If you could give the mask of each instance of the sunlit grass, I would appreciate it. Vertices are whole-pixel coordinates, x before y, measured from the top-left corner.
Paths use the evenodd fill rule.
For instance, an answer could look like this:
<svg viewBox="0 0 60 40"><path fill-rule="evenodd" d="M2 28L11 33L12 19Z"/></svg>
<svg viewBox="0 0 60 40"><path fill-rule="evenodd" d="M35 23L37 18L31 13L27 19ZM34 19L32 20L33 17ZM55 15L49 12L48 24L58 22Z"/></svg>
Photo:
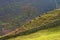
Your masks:
<svg viewBox="0 0 60 40"><path fill-rule="evenodd" d="M8 39L11 40L60 40L60 26L57 26L57 27L49 29L39 31L35 33L33 33L29 35L21 36L17 36L19 37Z"/></svg>

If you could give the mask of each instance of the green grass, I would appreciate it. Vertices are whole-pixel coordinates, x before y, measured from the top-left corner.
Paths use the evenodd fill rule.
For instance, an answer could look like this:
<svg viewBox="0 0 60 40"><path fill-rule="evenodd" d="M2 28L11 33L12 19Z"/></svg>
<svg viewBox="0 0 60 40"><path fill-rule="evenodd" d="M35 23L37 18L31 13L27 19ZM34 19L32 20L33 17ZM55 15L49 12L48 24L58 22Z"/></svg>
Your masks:
<svg viewBox="0 0 60 40"><path fill-rule="evenodd" d="M12 32L10 34L6 35L7 37L4 38L4 37L2 39L4 39L7 38L8 40L60 40L60 11L59 10L50 11L50 12L48 12L48 14L45 14L41 16L36 17L36 18L30 21L26 22L24 25L21 26L20 29L22 28L24 28L25 30L21 30L23 32L23 31L27 31L27 32L23 33L23 34L26 34L27 33L27 35L22 35L22 36L19 36L19 35L18 36L14 37L14 35L16 35L15 32ZM12 36L13 35L13 37L11 37L9 38L9 36ZM35 30L36 27L38 31ZM16 32L20 32L20 30ZM33 29L32 31L31 29ZM33 31L34 33L32 33ZM17 33L20 34L20 33ZM18 28L19 29L19 28ZM28 30L28 31L27 30ZM29 34L30 33L30 34Z"/></svg>
<svg viewBox="0 0 60 40"><path fill-rule="evenodd" d="M60 40L60 26L57 26L53 28L48 28L48 29L41 30L35 33L32 33L33 34L25 35L25 36L19 36L15 38L12 38L7 40ZM59 14L59 11L58 10L54 10L55 11L47 12L51 14L46 14L41 16L41 17L37 17L35 20L32 20L32 22L31 23L27 23L25 24L25 27L27 27L28 29L33 28L35 26L37 27L39 25L41 26L41 25L45 25L45 22L51 23L52 22L56 21L56 20L60 20L59 16L58 15ZM41 20L38 19L41 18ZM53 20L50 20L50 19L53 19ZM56 16L58 16L57 18ZM27 24L29 24L27 25ZM56 18L55 17L56 17ZM55 18L55 19L54 19ZM45 19L45 20L44 19ZM52 24L51 25L52 25ZM47 26L47 25L46 25ZM49 25L48 26L49 26ZM53 26L52 26L53 27Z"/></svg>
<svg viewBox="0 0 60 40"><path fill-rule="evenodd" d="M15 38L7 39L10 40L60 40L60 26L57 26L57 27L49 29L39 31L35 33L31 33L33 34L23 36L19 36Z"/></svg>
<svg viewBox="0 0 60 40"><path fill-rule="evenodd" d="M2 20L1 22L0 20L0 25L3 24Z"/></svg>
<svg viewBox="0 0 60 40"><path fill-rule="evenodd" d="M0 37L1 39L1 35Z"/></svg>

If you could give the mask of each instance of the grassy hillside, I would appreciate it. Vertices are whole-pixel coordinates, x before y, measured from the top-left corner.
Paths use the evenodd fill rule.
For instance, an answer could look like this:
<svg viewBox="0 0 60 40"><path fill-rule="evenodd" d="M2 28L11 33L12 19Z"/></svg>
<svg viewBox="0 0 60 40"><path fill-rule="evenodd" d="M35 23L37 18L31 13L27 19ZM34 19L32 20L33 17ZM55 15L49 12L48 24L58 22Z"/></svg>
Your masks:
<svg viewBox="0 0 60 40"><path fill-rule="evenodd" d="M3 35L7 34L7 32L4 32L6 30L10 31L8 33L16 29L16 28L20 27L22 25L27 22L26 21L32 20L31 19L35 18L37 15L35 13L37 12L37 8L34 7L33 6L28 6L28 5L24 6L21 9L22 12L21 12L22 14L20 14L20 12L18 13L18 15L17 14L15 14L17 12L11 13L9 12L9 13L8 12L6 16L2 16L0 17L1 20L0 20L0 31L1 31L0 36L2 34ZM4 28L4 31L1 30ZM9 6L10 7L10 6ZM35 15L34 14L35 14ZM3 34L2 33L3 33Z"/></svg>
<svg viewBox="0 0 60 40"><path fill-rule="evenodd" d="M60 26L56 26L58 27L54 28L43 30L39 31L35 33L29 34L31 35L19 36L15 38L7 39L10 40L60 40Z"/></svg>
<svg viewBox="0 0 60 40"><path fill-rule="evenodd" d="M46 12L55 9L55 4L54 1L51 1L51 0L43 0L43 1L42 0L0 0L0 31L2 32L0 33L0 35L2 34L2 35L8 34L6 32L4 32L5 30L12 31L17 28L20 27L22 25L28 20L28 21L34 18L43 12ZM1 31L2 30L2 26L3 26L4 29L4 31ZM5 25L2 25L2 24L5 24ZM7 22L8 24L6 24ZM44 3L44 4L43 4ZM49 10L48 9L49 9ZM9 32L8 33L9 33ZM3 33L3 34L2 33Z"/></svg>
<svg viewBox="0 0 60 40"><path fill-rule="evenodd" d="M29 21L30 20L34 18L37 16L36 13L37 13L37 8L34 7L34 6L30 6L28 5L21 7L21 12L19 11L19 13L17 12L17 14L15 14L16 12L12 13L10 12L6 14L5 14L5 16L2 16L0 17L1 20L0 20L0 30L2 30L2 28L4 28L5 30L10 30L10 31L13 31L15 29L21 26L21 25L23 25L24 23L26 23L27 20ZM3 33L3 31L1 32L1 34L3 33L3 35L7 34L7 33ZM13 8L9 8L14 10L15 8L14 7L16 6L13 7ZM3 27L1 27L2 25ZM8 5L5 5L8 6ZM10 7L10 6L9 6ZM18 8L18 7L17 8ZM13 8L14 8L14 9Z"/></svg>
<svg viewBox="0 0 60 40"><path fill-rule="evenodd" d="M0 39L3 40L7 39L6 40L8 39L9 40L59 40L60 34L59 35L60 31L59 33L60 29L60 14L59 10L55 10L50 12L45 13L41 16L39 16L32 20L27 22L22 26L19 28L18 28L14 31L13 31L10 33L6 35L1 38ZM24 36L19 36L19 35L23 35ZM34 33L33 34L33 32L34 32ZM10 38L11 38L12 39L10 39Z"/></svg>

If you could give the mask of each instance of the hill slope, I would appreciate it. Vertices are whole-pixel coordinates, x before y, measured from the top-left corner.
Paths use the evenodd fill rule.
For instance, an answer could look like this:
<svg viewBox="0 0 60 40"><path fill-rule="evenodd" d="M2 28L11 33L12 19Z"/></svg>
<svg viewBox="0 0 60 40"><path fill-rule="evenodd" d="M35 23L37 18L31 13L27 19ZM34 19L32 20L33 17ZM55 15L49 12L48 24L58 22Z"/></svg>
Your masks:
<svg viewBox="0 0 60 40"><path fill-rule="evenodd" d="M15 38L7 39L10 40L60 40L60 26L56 26L58 27L54 28L43 30L39 31L35 33L29 34L31 35L19 36Z"/></svg>
<svg viewBox="0 0 60 40"><path fill-rule="evenodd" d="M53 10L55 11L47 12L47 14L45 13L44 15L36 17L36 18L26 23L22 26L19 28L18 28L14 31L6 35L5 36L5 37L0 38L3 39L1 40L6 39L10 40L10 39L7 39L13 37L12 38L11 40L21 40L21 39L26 40L55 40L56 39L59 40L60 34L59 36L60 31L59 33L60 29L60 14L59 10ZM37 33L29 34L33 32L35 32ZM18 36L20 35L25 35L23 36ZM37 31L39 32L36 32ZM27 35L28 34L30 35ZM40 35L37 35L38 34ZM38 37L37 38L37 36L38 36ZM15 37L17 38L14 38ZM55 37L56 37L57 38L55 38ZM25 38L26 38L27 39L25 39Z"/></svg>
<svg viewBox="0 0 60 40"><path fill-rule="evenodd" d="M30 20L41 14L42 12L46 12L55 9L56 7L55 7L55 3L54 0L0 0L0 20L1 22L0 22L1 24L0 24L0 31L2 32L0 33L0 35L2 34L3 35L8 33L5 32L4 31L1 31L3 27L4 28L4 30L13 31L16 28L22 25L26 22L26 20ZM6 25L1 25L1 24L6 24ZM7 22L8 24L6 24ZM2 26L4 26L2 27ZM44 4L43 3L44 3ZM3 34L2 33L3 33Z"/></svg>

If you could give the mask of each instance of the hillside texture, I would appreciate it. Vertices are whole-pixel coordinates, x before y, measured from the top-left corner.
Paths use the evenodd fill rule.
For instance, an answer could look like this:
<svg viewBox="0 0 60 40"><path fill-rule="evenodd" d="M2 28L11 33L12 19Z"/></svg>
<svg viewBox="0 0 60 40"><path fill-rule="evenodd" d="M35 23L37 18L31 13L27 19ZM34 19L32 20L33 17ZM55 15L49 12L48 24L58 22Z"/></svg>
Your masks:
<svg viewBox="0 0 60 40"><path fill-rule="evenodd" d="M4 39L9 40L60 40L59 36L60 38L60 10L54 10L49 12L48 12L41 15L37 17L32 20L27 22L19 28L18 28L10 33L7 33L9 34L2 36L0 39L2 40L6 40Z"/></svg>

